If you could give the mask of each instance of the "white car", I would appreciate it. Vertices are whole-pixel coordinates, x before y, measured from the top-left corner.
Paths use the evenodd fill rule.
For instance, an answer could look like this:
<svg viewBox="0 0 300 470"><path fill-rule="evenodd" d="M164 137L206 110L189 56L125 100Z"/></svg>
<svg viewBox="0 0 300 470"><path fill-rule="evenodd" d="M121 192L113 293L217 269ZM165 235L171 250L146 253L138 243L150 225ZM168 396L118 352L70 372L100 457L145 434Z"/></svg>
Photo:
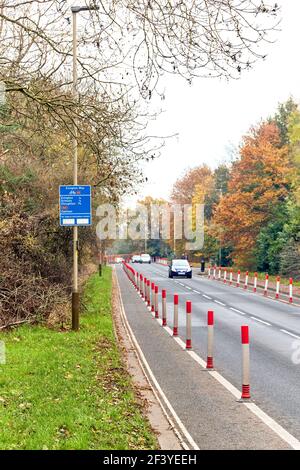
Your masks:
<svg viewBox="0 0 300 470"><path fill-rule="evenodd" d="M132 264L133 263L137 263L141 262L141 256L139 255L133 255L131 259Z"/></svg>
<svg viewBox="0 0 300 470"><path fill-rule="evenodd" d="M119 264L123 262L124 260L124 258L120 257L116 257L115 259L115 263Z"/></svg>
<svg viewBox="0 0 300 470"><path fill-rule="evenodd" d="M141 257L140 262L143 263L149 263L150 265L151 261L151 258L149 254L141 254L140 259Z"/></svg>

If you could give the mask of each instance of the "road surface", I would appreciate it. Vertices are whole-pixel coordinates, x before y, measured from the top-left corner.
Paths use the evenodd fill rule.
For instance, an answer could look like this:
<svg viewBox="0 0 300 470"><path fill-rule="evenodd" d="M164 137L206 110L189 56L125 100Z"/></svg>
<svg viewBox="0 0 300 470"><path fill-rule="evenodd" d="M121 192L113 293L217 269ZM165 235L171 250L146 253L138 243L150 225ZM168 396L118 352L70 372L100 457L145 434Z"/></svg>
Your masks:
<svg viewBox="0 0 300 470"><path fill-rule="evenodd" d="M255 294L197 275L195 269L193 279L169 279L167 267L156 264L147 265L133 264L135 269L159 285L159 289L167 289L167 299L168 324L172 327L173 297L174 293L179 293L179 336L185 340L185 302L190 299L193 305L192 318L193 327L192 332L193 350L206 359L207 329L206 324L207 310L211 309L215 311L214 346L214 354L215 368L228 380L239 389L241 388L241 356L240 325L245 324L249 325L250 332L251 370L251 394L256 404L300 441L300 308L266 298L259 294ZM122 275L118 267L118 278Z"/></svg>

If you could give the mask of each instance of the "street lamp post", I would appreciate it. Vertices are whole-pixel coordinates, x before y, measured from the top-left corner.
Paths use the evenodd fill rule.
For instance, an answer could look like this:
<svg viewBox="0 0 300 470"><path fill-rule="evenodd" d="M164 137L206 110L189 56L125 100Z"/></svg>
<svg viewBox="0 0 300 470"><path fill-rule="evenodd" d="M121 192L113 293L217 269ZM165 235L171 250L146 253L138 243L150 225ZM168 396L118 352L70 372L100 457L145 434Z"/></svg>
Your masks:
<svg viewBox="0 0 300 470"><path fill-rule="evenodd" d="M72 299L72 330L79 330L79 303L78 280L78 227L74 225L73 230L73 276ZM77 66L77 13L84 11L98 10L100 7L75 6L71 6L73 30L73 95L76 103L78 99ZM78 185L78 140L77 121L75 116L73 127L72 152L73 156L73 184Z"/></svg>

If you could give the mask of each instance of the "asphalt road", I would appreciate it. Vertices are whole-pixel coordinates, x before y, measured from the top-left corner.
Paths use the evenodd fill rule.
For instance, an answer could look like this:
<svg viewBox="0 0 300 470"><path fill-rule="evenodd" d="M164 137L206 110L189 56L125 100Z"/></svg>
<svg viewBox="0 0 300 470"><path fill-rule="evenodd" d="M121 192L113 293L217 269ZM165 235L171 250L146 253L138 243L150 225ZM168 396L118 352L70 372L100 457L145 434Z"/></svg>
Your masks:
<svg viewBox="0 0 300 470"><path fill-rule="evenodd" d="M207 332L206 324L207 310L211 309L215 311L214 346L214 354L215 368L237 388L241 389L241 356L240 325L249 324L250 336L251 378L251 393L254 401L259 406L296 438L300 439L300 308L273 300L264 298L261 294L255 294L197 275L195 268L193 279L168 279L168 268L157 264L141 265L134 264L134 268L159 285L159 289L167 289L167 299L168 324L172 327L173 317L173 293L179 293L179 336L185 340L185 300L192 300L192 338L193 348L202 358L206 358Z"/></svg>

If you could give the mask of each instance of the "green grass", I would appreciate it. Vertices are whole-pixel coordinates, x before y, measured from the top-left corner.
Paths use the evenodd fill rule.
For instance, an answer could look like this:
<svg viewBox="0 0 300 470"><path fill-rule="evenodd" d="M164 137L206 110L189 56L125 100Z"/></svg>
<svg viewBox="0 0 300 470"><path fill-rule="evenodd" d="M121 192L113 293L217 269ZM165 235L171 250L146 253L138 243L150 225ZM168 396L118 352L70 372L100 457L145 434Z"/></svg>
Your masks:
<svg viewBox="0 0 300 470"><path fill-rule="evenodd" d="M87 308L81 319L80 332L50 330L42 326L24 326L9 332L0 334L0 339L6 342L6 365L0 365L0 449L157 449L157 441L149 425L142 412L141 406L134 394L132 384L129 376L124 368L114 336L111 312L111 269L105 268L102 279L97 275L91 276L86 285L84 295Z"/></svg>

